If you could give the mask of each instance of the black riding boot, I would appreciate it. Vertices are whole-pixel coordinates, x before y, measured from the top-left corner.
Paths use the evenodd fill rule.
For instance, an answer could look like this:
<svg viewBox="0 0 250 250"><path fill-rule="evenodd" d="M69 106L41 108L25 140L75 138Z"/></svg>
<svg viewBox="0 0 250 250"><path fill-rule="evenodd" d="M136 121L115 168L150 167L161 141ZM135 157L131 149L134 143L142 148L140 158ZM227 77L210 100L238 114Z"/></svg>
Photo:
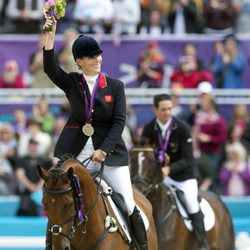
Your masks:
<svg viewBox="0 0 250 250"><path fill-rule="evenodd" d="M50 222L48 221L47 225L46 234L45 249L46 250L52 250L52 234L49 230L49 229L51 226Z"/></svg>
<svg viewBox="0 0 250 250"><path fill-rule="evenodd" d="M148 245L146 232L143 220L139 211L135 205L135 207L133 212L130 216L130 218L131 230L136 242L136 248L139 250L148 250Z"/></svg>
<svg viewBox="0 0 250 250"><path fill-rule="evenodd" d="M199 212L190 215L191 221L192 221L193 229L194 234L198 241L199 245L199 250L209 250L209 247L207 242L206 235L203 218L204 218L203 214L201 210L199 210Z"/></svg>

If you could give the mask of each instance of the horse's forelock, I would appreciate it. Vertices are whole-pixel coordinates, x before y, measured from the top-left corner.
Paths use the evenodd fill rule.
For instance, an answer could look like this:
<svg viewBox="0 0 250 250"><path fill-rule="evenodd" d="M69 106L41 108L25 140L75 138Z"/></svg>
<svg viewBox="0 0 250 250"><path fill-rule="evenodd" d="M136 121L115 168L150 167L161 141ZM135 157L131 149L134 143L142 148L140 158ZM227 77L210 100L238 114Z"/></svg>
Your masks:
<svg viewBox="0 0 250 250"><path fill-rule="evenodd" d="M55 183L58 181L60 175L66 172L62 169L58 167L54 167L56 168L52 168L48 171L51 173L52 182Z"/></svg>
<svg viewBox="0 0 250 250"><path fill-rule="evenodd" d="M147 177L152 179L152 182L159 181L157 180L161 178L161 173L160 168L157 167L157 161L154 148L149 148L151 147L146 148L140 147L142 148L135 148L133 151L132 159L131 157L132 163L132 170L131 170L133 174L137 174L141 176Z"/></svg>
<svg viewBox="0 0 250 250"><path fill-rule="evenodd" d="M136 153L136 158L138 159L142 154L144 158L147 162L151 163L156 161L156 159L154 151L143 150L143 148L140 152L139 149Z"/></svg>

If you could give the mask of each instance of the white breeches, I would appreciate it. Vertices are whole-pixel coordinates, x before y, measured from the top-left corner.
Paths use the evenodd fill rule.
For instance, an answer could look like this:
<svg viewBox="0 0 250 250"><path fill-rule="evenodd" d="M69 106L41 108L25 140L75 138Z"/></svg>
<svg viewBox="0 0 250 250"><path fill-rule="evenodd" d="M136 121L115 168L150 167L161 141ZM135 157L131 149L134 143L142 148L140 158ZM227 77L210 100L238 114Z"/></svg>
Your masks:
<svg viewBox="0 0 250 250"><path fill-rule="evenodd" d="M165 176L167 177L164 177L163 183L168 186L171 185L183 191L185 199L186 204L189 214L193 214L198 212L200 208L199 209L198 194L198 183L196 179L191 179L183 181L176 181L169 177L170 176Z"/></svg>
<svg viewBox="0 0 250 250"><path fill-rule="evenodd" d="M114 166L110 167L105 165L104 167L103 176L104 180L117 192L121 194L124 198L128 211L129 215L131 215L133 211L135 206L135 202L133 197L133 193L131 181L130 174L129 166ZM78 160L82 162L83 161L91 156L94 151L94 150L91 138L90 138L83 149L77 157ZM87 166L88 171L92 174L95 173L100 170L101 166L101 164L99 163L90 161L88 165Z"/></svg>

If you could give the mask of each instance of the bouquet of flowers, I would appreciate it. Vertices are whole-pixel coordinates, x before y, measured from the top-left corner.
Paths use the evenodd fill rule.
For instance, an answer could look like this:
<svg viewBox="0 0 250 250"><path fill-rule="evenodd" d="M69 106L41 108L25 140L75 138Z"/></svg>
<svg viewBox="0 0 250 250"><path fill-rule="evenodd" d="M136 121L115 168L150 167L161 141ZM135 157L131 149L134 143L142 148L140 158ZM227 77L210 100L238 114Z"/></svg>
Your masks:
<svg viewBox="0 0 250 250"><path fill-rule="evenodd" d="M54 16L57 20L64 16L65 14L66 4L66 0L47 0L45 3L43 12L45 16ZM46 29L46 31L51 31L52 29L52 27Z"/></svg>

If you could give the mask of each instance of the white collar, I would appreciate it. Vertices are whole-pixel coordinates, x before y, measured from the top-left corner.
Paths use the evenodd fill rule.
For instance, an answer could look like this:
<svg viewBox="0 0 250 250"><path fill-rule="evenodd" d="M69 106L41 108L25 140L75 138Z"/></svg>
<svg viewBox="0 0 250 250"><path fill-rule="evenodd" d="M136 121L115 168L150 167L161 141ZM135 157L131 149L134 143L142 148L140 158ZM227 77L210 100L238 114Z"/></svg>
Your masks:
<svg viewBox="0 0 250 250"><path fill-rule="evenodd" d="M166 129L169 127L171 121L171 117L164 125L158 118L156 120L158 125L159 125L160 128L165 130Z"/></svg>
<svg viewBox="0 0 250 250"><path fill-rule="evenodd" d="M161 130L162 137L165 137L168 127L169 128L171 120L173 120L171 118L167 121L168 122L164 124L161 122L160 121L157 117L156 121L159 126Z"/></svg>
<svg viewBox="0 0 250 250"><path fill-rule="evenodd" d="M94 85L96 81L96 79L97 79L99 74L92 76L86 76L83 72L83 75L87 83L87 84Z"/></svg>

